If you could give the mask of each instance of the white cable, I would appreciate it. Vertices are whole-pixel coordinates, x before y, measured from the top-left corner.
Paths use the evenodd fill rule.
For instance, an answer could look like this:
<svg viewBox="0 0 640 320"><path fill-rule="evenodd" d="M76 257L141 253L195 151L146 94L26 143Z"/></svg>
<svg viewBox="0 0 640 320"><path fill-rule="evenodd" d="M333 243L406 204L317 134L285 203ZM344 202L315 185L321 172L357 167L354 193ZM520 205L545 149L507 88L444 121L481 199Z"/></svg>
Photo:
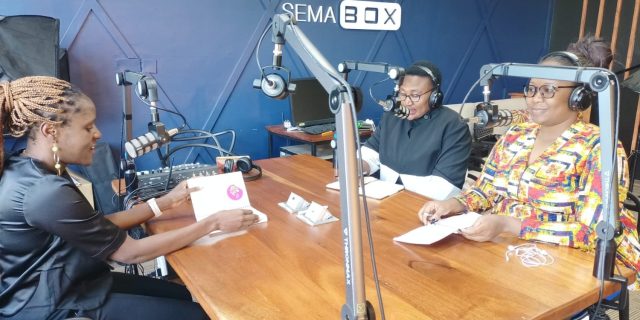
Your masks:
<svg viewBox="0 0 640 320"><path fill-rule="evenodd" d="M554 258L549 253L544 250L538 248L536 244L530 243L520 245L516 246L509 245L505 254L505 258L508 263L511 256L514 255L519 258L522 264L526 267L536 267L541 266L550 265L554 263Z"/></svg>

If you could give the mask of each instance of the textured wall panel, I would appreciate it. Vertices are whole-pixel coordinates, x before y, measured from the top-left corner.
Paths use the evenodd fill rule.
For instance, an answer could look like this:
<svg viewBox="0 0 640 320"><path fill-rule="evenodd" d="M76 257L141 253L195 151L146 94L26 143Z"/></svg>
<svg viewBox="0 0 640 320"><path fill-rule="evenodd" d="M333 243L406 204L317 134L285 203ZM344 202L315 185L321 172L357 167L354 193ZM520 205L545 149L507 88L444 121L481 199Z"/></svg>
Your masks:
<svg viewBox="0 0 640 320"><path fill-rule="evenodd" d="M288 100L271 100L252 87L251 82L260 75L255 60L255 50L260 36L275 12L282 12L283 1L238 0L234 1L192 0L178 1L137 0L80 1L27 0L23 1L0 1L0 15L37 14L52 16L61 19L61 44L68 48L72 81L93 98L98 108L99 126L104 131L104 138L116 151L120 144L122 98L120 88L114 84L114 73L124 69L153 72L160 86L160 105L184 114L190 127L207 130L235 129L238 134L236 152L259 158L267 156L265 125L278 123L289 116ZM322 23L300 22L299 27L334 66L345 60L378 61L405 66L418 59L431 60L441 66L444 78L445 103L459 103L477 78L480 66L487 63L508 61L534 62L547 48L552 11L550 1L430 0L399 0L403 10L402 27L397 31L367 31L342 29L338 23ZM290 48L285 47L283 64L291 69L293 77L311 77L305 66ZM148 108L134 98L134 135L145 133L149 115ZM362 87L366 94L373 83L383 79L383 75L353 72L350 76L351 83ZM311 6L315 10L332 8L338 22L340 1L315 1L295 2L301 7ZM503 98L507 91L519 91L522 81L498 80L493 98ZM206 150L180 152L178 161L212 161ZM366 96L364 108L357 117L379 119L382 110ZM268 36L260 47L259 56L263 65L270 63L273 47ZM156 167L158 162L153 155L147 155L137 160L140 168ZM161 112L161 119L169 127L180 126L181 119ZM382 98L391 92L391 84L387 83L374 88L374 94ZM471 95L472 102L481 99L480 90L476 89Z"/></svg>

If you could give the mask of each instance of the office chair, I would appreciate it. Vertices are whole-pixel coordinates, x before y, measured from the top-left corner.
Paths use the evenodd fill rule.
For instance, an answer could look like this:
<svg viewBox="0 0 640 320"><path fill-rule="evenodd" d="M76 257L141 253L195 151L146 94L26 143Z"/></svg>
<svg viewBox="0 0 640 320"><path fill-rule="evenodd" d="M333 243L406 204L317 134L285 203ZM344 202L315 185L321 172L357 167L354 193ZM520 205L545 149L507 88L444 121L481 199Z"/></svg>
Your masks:
<svg viewBox="0 0 640 320"><path fill-rule="evenodd" d="M109 144L105 142L98 142L95 147L95 154L91 165L85 166L76 165L71 167L85 177L92 183L95 208L99 211L106 215L120 211L120 200L116 194L112 187L112 181L118 178L118 167L114 158Z"/></svg>
<svg viewBox="0 0 640 320"><path fill-rule="evenodd" d="M628 292L624 291L624 292L619 291L604 300L607 302L613 302L613 304L607 303L603 303L602 307L596 315L595 313L595 305L589 308L588 312L590 319L594 319L598 320L611 318L604 312L608 309L613 310L617 310L618 312L619 319L628 320L629 310L629 299ZM640 201L637 196L629 192L627 194L627 198L623 204L624 208L635 212L637 218L640 211ZM640 233L640 222L637 222L636 228ZM626 288L622 289L626 291Z"/></svg>
<svg viewBox="0 0 640 320"><path fill-rule="evenodd" d="M624 203L624 207L629 210L633 211L635 213L637 221L637 225L636 227L638 232L640 233L640 215L639 217L640 209L640 200L636 195L631 193L632 192L628 192L626 201Z"/></svg>

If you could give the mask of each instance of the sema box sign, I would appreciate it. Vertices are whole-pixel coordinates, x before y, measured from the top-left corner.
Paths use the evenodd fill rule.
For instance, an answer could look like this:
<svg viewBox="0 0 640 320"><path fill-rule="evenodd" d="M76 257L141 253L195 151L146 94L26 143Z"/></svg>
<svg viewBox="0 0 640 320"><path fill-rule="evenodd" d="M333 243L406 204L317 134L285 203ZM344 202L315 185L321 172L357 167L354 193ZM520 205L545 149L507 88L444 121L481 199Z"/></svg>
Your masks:
<svg viewBox="0 0 640 320"><path fill-rule="evenodd" d="M345 0L340 3L340 11L339 19L341 27L345 29L376 30L398 30L401 25L401 8L399 4L393 3L370 1ZM293 16L296 21L301 22L324 23L336 23L336 18L333 7L327 6L314 6L306 4L292 3L287 2L282 4L282 10L287 13Z"/></svg>

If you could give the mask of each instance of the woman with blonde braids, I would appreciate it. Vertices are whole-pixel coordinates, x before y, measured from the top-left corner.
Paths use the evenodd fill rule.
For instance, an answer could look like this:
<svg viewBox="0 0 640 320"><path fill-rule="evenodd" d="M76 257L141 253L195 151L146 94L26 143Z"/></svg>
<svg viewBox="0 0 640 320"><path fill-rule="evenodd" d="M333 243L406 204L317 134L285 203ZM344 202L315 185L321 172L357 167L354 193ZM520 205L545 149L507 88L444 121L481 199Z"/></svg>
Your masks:
<svg viewBox="0 0 640 320"><path fill-rule="evenodd" d="M183 228L137 240L130 238L124 231L187 201L191 190L183 183L164 196L129 210L105 216L94 211L64 170L67 164L89 165L92 161L95 145L101 134L95 124L96 111L93 102L85 95L65 81L50 77L28 77L0 84L0 124L2 131L17 136L28 135L27 148L8 156L0 149L0 244L0 319L64 319L70 316L83 315L95 319L207 319L201 307L192 301L189 293L184 287L161 280L110 272L108 260L131 264L150 260L181 248L214 230L233 231L248 227L258 220L249 210L228 210Z"/></svg>

